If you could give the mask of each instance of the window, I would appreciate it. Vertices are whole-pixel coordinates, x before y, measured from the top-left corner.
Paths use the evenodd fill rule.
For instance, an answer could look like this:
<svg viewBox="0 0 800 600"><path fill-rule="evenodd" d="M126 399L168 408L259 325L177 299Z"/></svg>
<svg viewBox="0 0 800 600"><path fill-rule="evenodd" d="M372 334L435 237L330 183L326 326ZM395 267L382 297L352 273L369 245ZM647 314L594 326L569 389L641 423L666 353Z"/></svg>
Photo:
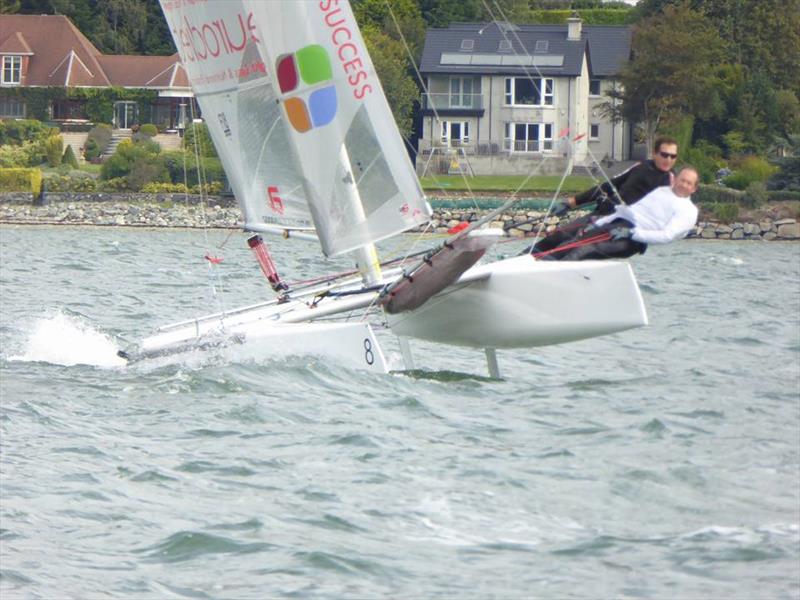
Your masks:
<svg viewBox="0 0 800 600"><path fill-rule="evenodd" d="M599 138L600 127L599 124L591 124L590 127L590 139L594 140L598 140Z"/></svg>
<svg viewBox="0 0 800 600"><path fill-rule="evenodd" d="M84 101L79 100L61 99L53 100L52 107L52 116L54 120L80 120L87 119L84 110Z"/></svg>
<svg viewBox="0 0 800 600"><path fill-rule="evenodd" d="M457 147L469 143L469 121L442 121L441 142L449 147Z"/></svg>
<svg viewBox="0 0 800 600"><path fill-rule="evenodd" d="M461 43L460 49L463 51L470 51L474 49L474 41L476 40L470 39L463 39Z"/></svg>
<svg viewBox="0 0 800 600"><path fill-rule="evenodd" d="M505 123L505 130L504 149L510 152L534 152L551 151L553 148L553 125L550 123Z"/></svg>
<svg viewBox="0 0 800 600"><path fill-rule="evenodd" d="M2 76L0 79L0 83L18 85L21 83L21 63L22 61L20 56L4 56L2 64Z"/></svg>
<svg viewBox="0 0 800 600"><path fill-rule="evenodd" d="M507 52L512 50L512 44L510 40L504 39L499 41L498 51L503 52Z"/></svg>
<svg viewBox="0 0 800 600"><path fill-rule="evenodd" d="M535 43L534 53L544 53L548 51L549 45L549 40L537 40Z"/></svg>
<svg viewBox="0 0 800 600"><path fill-rule="evenodd" d="M517 78L506 78L505 83L505 105L510 106L540 106L545 105L550 106L554 105L554 80L549 78L543 79Z"/></svg>
<svg viewBox="0 0 800 600"><path fill-rule="evenodd" d="M452 108L471 108L476 107L477 101L477 96L476 92L477 85L477 81L469 77L453 77L450 81L450 95L449 106Z"/></svg>
<svg viewBox="0 0 800 600"><path fill-rule="evenodd" d="M600 79L590 79L589 84L589 96L601 96L601 83Z"/></svg>
<svg viewBox="0 0 800 600"><path fill-rule="evenodd" d="M24 102L15 98L0 98L0 118L25 118L25 109L26 107Z"/></svg>

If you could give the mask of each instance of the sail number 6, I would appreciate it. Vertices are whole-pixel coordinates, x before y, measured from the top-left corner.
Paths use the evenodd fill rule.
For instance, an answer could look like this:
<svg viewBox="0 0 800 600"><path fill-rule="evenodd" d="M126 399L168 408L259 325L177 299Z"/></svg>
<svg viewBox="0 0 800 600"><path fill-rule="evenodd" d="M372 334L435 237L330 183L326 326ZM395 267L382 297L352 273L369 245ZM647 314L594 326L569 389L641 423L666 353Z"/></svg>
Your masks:
<svg viewBox="0 0 800 600"><path fill-rule="evenodd" d="M268 197L271 209L275 212L282 215L284 212L283 201L278 195L279 191L278 187L274 186L268 186L267 191Z"/></svg>

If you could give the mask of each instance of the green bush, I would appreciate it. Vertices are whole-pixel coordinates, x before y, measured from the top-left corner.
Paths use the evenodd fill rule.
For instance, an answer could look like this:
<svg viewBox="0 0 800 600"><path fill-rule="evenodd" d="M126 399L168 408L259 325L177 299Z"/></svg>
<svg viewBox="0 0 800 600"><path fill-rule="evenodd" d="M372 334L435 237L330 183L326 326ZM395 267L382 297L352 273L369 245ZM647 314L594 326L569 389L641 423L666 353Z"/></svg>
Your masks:
<svg viewBox="0 0 800 600"><path fill-rule="evenodd" d="M63 138L59 135L50 135L45 142L45 151L48 164L53 167L60 166L64 150Z"/></svg>
<svg viewBox="0 0 800 600"><path fill-rule="evenodd" d="M125 177L118 177L106 180L101 180L97 182L97 190L104 192L112 192L129 191L128 182Z"/></svg>
<svg viewBox="0 0 800 600"><path fill-rule="evenodd" d="M141 188L141 191L145 193L187 193L187 189L185 185L181 183L148 183Z"/></svg>
<svg viewBox="0 0 800 600"><path fill-rule="evenodd" d="M183 140L183 148L191 154L195 154L195 139L199 146L198 153L204 157L212 157L216 158L218 155L208 132L207 124L203 123L190 123L186 128Z"/></svg>
<svg viewBox="0 0 800 600"><path fill-rule="evenodd" d="M198 194L202 192L208 195L216 195L220 194L224 190L224 186L222 181L217 180L205 184L204 186L197 185L192 187L190 191L194 193Z"/></svg>
<svg viewBox="0 0 800 600"><path fill-rule="evenodd" d="M755 156L746 156L738 165L737 171L747 174L753 182L765 182L778 171L778 168L772 165L763 158Z"/></svg>
<svg viewBox="0 0 800 600"><path fill-rule="evenodd" d="M134 164L138 161L150 161L156 159L160 151L160 147L155 142L149 141L142 141L138 143L134 143L130 140L123 140L117 147L113 155L105 161L101 169L101 179L109 179L127 176L133 168Z"/></svg>
<svg viewBox="0 0 800 600"><path fill-rule="evenodd" d="M68 175L50 175L44 178L44 185L46 190L52 192L93 192L97 190L97 181L89 175L78 172L73 172Z"/></svg>
<svg viewBox="0 0 800 600"><path fill-rule="evenodd" d="M216 181L203 186L195 185L188 189L183 183L162 183L154 182L144 185L140 190L145 193L162 193L183 194L187 193L196 194L204 193L208 195L215 195L220 193L223 188L223 183Z"/></svg>
<svg viewBox="0 0 800 600"><path fill-rule="evenodd" d="M738 203L743 198L744 193L736 190L714 185L710 185L700 184L697 190L692 197L693 202L700 204L731 203Z"/></svg>
<svg viewBox="0 0 800 600"><path fill-rule="evenodd" d="M697 169L700 175L700 179L702 183L713 183L716 177L716 173L722 168L726 166L722 156L722 150L718 147L705 140L700 140L681 153L681 165L686 164L691 165Z"/></svg>
<svg viewBox="0 0 800 600"><path fill-rule="evenodd" d="M35 166L41 163L42 154L40 141L26 141L19 145L8 144L6 145L0 145L0 168L19 168Z"/></svg>
<svg viewBox="0 0 800 600"><path fill-rule="evenodd" d="M744 196L741 201L742 205L748 208L757 208L768 202L768 196L765 183L756 181L750 184L747 189Z"/></svg>
<svg viewBox="0 0 800 600"><path fill-rule="evenodd" d="M202 178L208 185L218 181L223 189L227 182L220 160L212 157L201 158L200 165L204 177L199 177L198 172L197 162L193 152L172 151L162 153L162 157L169 172L170 180L174 183L184 183L184 163L186 170L186 177L189 186L197 186Z"/></svg>
<svg viewBox="0 0 800 600"><path fill-rule="evenodd" d="M112 130L110 125L105 124L101 124L92 128L89 132L84 150L84 156L87 161L90 161L100 157L99 156L103 153L110 143L112 135Z"/></svg>
<svg viewBox="0 0 800 600"><path fill-rule="evenodd" d="M715 203L712 207L712 212L715 218L721 222L728 223L735 221L738 217L739 213L739 208L738 204L727 202Z"/></svg>
<svg viewBox="0 0 800 600"><path fill-rule="evenodd" d="M0 192L5 191L14 191L31 192L36 195L40 194L42 183L42 176L41 171L37 168L0 168Z"/></svg>
<svg viewBox="0 0 800 600"><path fill-rule="evenodd" d="M70 167L74 169L78 169L78 162L71 145L67 145L61 160L62 164Z"/></svg>
<svg viewBox="0 0 800 600"><path fill-rule="evenodd" d="M156 125L147 123L140 126L138 133L150 137L155 137L158 133L158 129Z"/></svg>
<svg viewBox="0 0 800 600"><path fill-rule="evenodd" d="M747 156L739 160L733 175L725 178L724 183L730 187L741 190L745 190L752 184L765 182L772 176L778 172L778 168L768 163L765 159L755 156Z"/></svg>
<svg viewBox="0 0 800 600"><path fill-rule="evenodd" d="M100 148L95 140L88 137L84 147L84 157L86 161L92 161L99 158L101 154Z"/></svg>
<svg viewBox="0 0 800 600"><path fill-rule="evenodd" d="M50 132L50 127L40 121L20 119L22 120L0 120L0 145L21 145L27 142L43 139L49 136Z"/></svg>
<svg viewBox="0 0 800 600"><path fill-rule="evenodd" d="M723 184L728 187L741 191L744 191L753 181L749 175L745 173L737 171L722 180Z"/></svg>
<svg viewBox="0 0 800 600"><path fill-rule="evenodd" d="M141 158L135 161L126 177L130 189L136 191L140 190L149 183L169 182L169 174L163 162L156 156Z"/></svg>
<svg viewBox="0 0 800 600"><path fill-rule="evenodd" d="M767 196L769 201L800 201L800 191L786 190L775 190L773 191L768 191Z"/></svg>

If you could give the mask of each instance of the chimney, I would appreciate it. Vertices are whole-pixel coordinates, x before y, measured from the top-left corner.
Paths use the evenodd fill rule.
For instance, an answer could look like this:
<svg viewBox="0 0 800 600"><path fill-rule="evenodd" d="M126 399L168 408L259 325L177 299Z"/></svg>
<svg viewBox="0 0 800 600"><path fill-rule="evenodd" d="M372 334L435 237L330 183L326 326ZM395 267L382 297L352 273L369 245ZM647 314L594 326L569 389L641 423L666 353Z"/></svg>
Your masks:
<svg viewBox="0 0 800 600"><path fill-rule="evenodd" d="M582 26L582 22L577 12L573 12L571 16L567 20L567 41L576 41L581 39Z"/></svg>

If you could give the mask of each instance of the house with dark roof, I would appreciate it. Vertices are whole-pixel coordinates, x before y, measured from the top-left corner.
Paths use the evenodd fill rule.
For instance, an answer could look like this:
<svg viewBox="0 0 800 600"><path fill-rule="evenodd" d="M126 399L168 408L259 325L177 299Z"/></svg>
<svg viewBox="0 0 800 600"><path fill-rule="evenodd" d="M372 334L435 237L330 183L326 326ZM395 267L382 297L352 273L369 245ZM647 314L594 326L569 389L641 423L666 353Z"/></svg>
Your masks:
<svg viewBox="0 0 800 600"><path fill-rule="evenodd" d="M528 174L538 164L541 172L561 173L570 154L577 165L593 163L595 159L617 161L629 159L632 151L631 128L627 123L614 123L605 115L600 105L610 100L605 94L619 85L617 77L630 55L631 33L627 26L584 26L576 16L565 25L515 25L503 22L454 24L444 29L432 29L427 32L420 69L427 86L422 105L423 124L416 167L421 174L465 168L476 174ZM580 139L569 142L559 137L569 129L569 140Z"/></svg>
<svg viewBox="0 0 800 600"><path fill-rule="evenodd" d="M141 56L103 55L64 15L0 15L0 118L25 118L30 112L23 95L9 93L9 89L26 87L103 88L113 87L155 91L158 97L152 106L146 107L148 114L139 114L140 107L137 102L120 100L114 103L113 126L124 129L136 123L150 122L166 128L173 128L178 125L187 104L193 97L187 77L177 53L171 56ZM85 100L65 97L51 100L47 116L54 121L80 121L86 119Z"/></svg>

